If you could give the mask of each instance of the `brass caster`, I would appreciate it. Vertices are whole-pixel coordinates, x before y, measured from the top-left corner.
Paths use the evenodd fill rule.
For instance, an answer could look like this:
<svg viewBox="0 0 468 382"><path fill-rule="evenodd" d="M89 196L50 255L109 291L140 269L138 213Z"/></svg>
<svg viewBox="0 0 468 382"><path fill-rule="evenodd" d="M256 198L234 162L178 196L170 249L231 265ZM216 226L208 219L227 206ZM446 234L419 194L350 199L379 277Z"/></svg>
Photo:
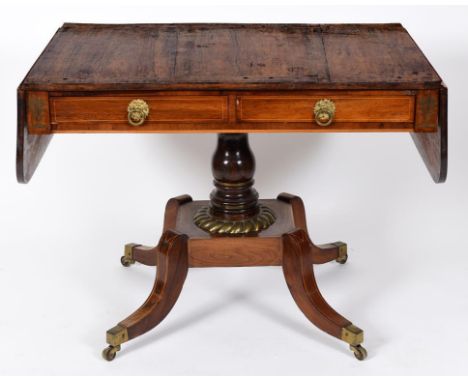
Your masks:
<svg viewBox="0 0 468 382"><path fill-rule="evenodd" d="M116 356L117 351L120 351L121 348L120 345L115 346L109 345L109 346L105 348L102 352L102 355L104 359L108 361L112 361Z"/></svg>
<svg viewBox="0 0 468 382"><path fill-rule="evenodd" d="M125 245L124 250L124 256L121 257L121 263L124 267L128 267L136 262L133 258L133 248L136 247L140 246L139 244L131 243Z"/></svg>
<svg viewBox="0 0 468 382"><path fill-rule="evenodd" d="M342 255L340 255L336 260L336 262L340 264L344 264L346 263L348 259L348 255L346 254Z"/></svg>
<svg viewBox="0 0 468 382"><path fill-rule="evenodd" d="M354 355L358 360L363 361L367 356L367 350L363 347L360 345L350 345L350 350L353 351Z"/></svg>
<svg viewBox="0 0 468 382"><path fill-rule="evenodd" d="M131 265L135 263L135 261L128 258L129 257L124 256L123 255L120 259L121 264L125 267L129 267Z"/></svg>

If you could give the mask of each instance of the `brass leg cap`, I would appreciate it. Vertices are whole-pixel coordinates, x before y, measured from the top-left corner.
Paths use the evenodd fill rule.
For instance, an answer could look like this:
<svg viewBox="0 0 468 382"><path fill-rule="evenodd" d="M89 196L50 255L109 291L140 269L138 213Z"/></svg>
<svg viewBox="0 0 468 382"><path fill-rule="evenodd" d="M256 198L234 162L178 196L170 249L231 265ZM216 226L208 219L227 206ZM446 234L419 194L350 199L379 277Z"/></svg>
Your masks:
<svg viewBox="0 0 468 382"><path fill-rule="evenodd" d="M354 355L358 360L362 361L367 358L367 350L361 345L350 345L350 350L353 351Z"/></svg>
<svg viewBox="0 0 468 382"><path fill-rule="evenodd" d="M111 361L116 357L116 353L121 349L120 345L115 346L109 345L109 346L105 348L102 352L102 355L104 359L110 362Z"/></svg>
<svg viewBox="0 0 468 382"><path fill-rule="evenodd" d="M336 258L336 262L338 262L340 264L344 264L346 263L348 258L347 249L347 244L342 242L336 242L332 244L335 245L338 249L338 257Z"/></svg>
<svg viewBox="0 0 468 382"><path fill-rule="evenodd" d="M364 341L364 332L359 328L352 324L351 324L347 326L343 328L342 327L341 339L350 345L355 346L359 345L360 344Z"/></svg>
<svg viewBox="0 0 468 382"><path fill-rule="evenodd" d="M118 325L106 331L106 342L110 345L115 347L119 346L123 343L128 341L128 332L126 328L122 326Z"/></svg>

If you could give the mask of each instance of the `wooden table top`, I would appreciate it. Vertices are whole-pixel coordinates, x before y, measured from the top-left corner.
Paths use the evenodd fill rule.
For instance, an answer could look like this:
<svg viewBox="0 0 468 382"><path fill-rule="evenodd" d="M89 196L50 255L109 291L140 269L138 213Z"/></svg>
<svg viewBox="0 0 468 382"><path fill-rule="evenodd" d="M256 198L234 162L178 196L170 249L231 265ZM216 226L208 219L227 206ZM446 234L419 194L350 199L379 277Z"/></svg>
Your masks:
<svg viewBox="0 0 468 382"><path fill-rule="evenodd" d="M447 88L407 31L399 24L109 24L67 24L59 29L18 88L17 179L26 184L32 176L53 134L64 133L99 133L103 132L166 133L341 132L409 132L434 181L444 182L447 171Z"/></svg>
<svg viewBox="0 0 468 382"><path fill-rule="evenodd" d="M32 90L139 90L184 89L419 89L440 87L441 79L406 30L399 24L338 24L334 25L280 24L140 24L136 25L64 24L57 32L22 83L21 88Z"/></svg>

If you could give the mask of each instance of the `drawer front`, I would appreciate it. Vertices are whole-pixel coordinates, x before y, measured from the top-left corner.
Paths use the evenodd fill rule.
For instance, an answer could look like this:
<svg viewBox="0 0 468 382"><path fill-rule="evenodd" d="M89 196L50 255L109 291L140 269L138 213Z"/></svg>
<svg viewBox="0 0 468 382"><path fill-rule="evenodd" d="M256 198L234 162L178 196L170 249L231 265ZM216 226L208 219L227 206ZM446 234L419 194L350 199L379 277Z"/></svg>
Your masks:
<svg viewBox="0 0 468 382"><path fill-rule="evenodd" d="M58 129L75 124L113 124L124 125L129 128L137 130L146 126L157 123L176 123L193 122L197 123L222 122L227 120L227 97L223 96L142 96L129 97L124 96L106 97L102 96L66 97L50 97L51 117L51 123L56 124ZM129 124L127 107L134 99L143 99L149 107L149 113L144 122L141 126L133 126Z"/></svg>
<svg viewBox="0 0 468 382"><path fill-rule="evenodd" d="M335 105L335 114L333 118L333 123L371 123L380 122L409 123L414 121L414 95L377 95L373 96L349 95L336 95L325 94L314 96L240 96L237 100L237 119L246 122L315 122L314 109L315 104L321 99L331 99Z"/></svg>
<svg viewBox="0 0 468 382"><path fill-rule="evenodd" d="M66 133L132 132L177 133L204 132L223 133L276 132L317 132L364 131L368 132L397 131L436 131L438 103L437 92L432 90L416 91L367 91L343 90L341 91L287 92L209 92L145 92L132 94L112 93L101 94L97 93L87 94L32 92L28 94L28 129L31 134ZM134 100L144 100L150 111L138 120L142 123L129 120L131 113L127 110ZM331 123L324 123L319 117L323 114L313 112L318 101L325 99L332 100Z"/></svg>

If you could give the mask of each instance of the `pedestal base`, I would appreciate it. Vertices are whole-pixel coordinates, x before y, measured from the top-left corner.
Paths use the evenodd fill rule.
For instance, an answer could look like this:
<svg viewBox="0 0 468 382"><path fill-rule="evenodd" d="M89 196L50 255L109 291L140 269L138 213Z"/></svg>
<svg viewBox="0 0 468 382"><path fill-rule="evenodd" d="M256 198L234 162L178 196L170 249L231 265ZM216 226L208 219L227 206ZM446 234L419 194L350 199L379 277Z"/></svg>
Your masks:
<svg viewBox="0 0 468 382"><path fill-rule="evenodd" d="M127 245L122 264L126 266L136 262L148 265L157 265L157 273L153 289L145 303L131 315L113 328L107 331L107 341L109 345L103 352L104 359L112 360L122 344L150 330L160 323L173 307L182 289L189 267L221 267L281 265L290 291L299 308L312 323L325 332L349 344L357 359L362 360L368 355L362 345L364 332L331 308L322 296L315 280L313 266L335 260L343 264L347 260L346 244L339 242L318 246L313 244L308 236L303 201L298 197L283 193L275 200L264 199L259 202L273 211L276 217L276 222L264 230L253 235L237 236L214 236L201 229L194 223L193 218L199 209L209 205L209 201L194 201L187 195L171 199L167 202L163 233L158 245L153 248L133 244Z"/></svg>

